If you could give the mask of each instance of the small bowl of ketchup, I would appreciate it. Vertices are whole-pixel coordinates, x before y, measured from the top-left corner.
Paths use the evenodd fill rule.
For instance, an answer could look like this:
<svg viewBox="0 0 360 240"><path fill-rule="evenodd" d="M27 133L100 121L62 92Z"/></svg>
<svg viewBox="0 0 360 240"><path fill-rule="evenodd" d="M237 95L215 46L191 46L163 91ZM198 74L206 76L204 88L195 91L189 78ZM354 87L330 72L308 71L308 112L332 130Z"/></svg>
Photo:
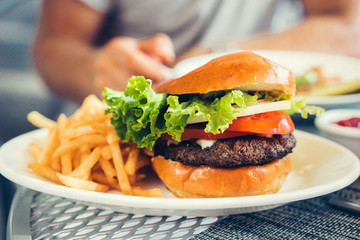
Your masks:
<svg viewBox="0 0 360 240"><path fill-rule="evenodd" d="M323 115L315 118L315 125L320 131L323 136L328 138L334 141L339 143L348 148L352 151L360 158L360 109L334 109L325 111Z"/></svg>

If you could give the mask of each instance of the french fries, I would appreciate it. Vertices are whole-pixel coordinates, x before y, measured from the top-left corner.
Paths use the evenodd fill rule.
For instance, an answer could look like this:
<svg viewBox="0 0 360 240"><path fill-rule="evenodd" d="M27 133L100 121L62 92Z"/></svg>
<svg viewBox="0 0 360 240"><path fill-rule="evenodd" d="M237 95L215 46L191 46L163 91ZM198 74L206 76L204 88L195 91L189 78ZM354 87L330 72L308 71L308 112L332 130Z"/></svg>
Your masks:
<svg viewBox="0 0 360 240"><path fill-rule="evenodd" d="M137 148L136 145L123 142L121 142L110 122L110 115L104 115L105 104L93 95L89 95L80 107L73 115L68 118L62 113L56 121L49 119L37 112L32 112L28 114L28 120L35 126L48 129L48 134L44 146L37 143L30 143L28 148L35 161L28 166L34 173L55 183L74 188L92 191L106 192L111 189L120 190L126 195L131 195L153 197L163 197L162 191L157 188L146 190L138 186L140 180L144 179L147 175L139 170L151 164L150 160L151 152L147 150Z"/></svg>

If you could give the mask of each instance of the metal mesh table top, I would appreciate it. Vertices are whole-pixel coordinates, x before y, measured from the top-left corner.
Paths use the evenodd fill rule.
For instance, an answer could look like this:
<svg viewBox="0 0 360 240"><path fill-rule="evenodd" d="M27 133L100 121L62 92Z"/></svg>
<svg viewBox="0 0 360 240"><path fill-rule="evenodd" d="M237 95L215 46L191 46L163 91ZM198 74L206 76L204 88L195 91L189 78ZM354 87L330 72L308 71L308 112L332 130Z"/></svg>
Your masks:
<svg viewBox="0 0 360 240"><path fill-rule="evenodd" d="M173 216L169 217L157 216L148 216L136 214L128 214L94 207L65 198L37 192L20 187L15 196L9 219L8 239L140 239L237 239L241 238L250 239L254 238L259 239L297 238L328 239L360 239L360 221L356 213L335 208L328 201L335 197L359 202L360 178L357 181L345 188L333 193L315 198L294 202L271 210L245 214L234 215L226 217L193 217Z"/></svg>
<svg viewBox="0 0 360 240"><path fill-rule="evenodd" d="M13 209L12 212L29 211L29 218L27 226L23 226L27 215L25 213L21 214L17 217L10 217L12 229L8 231L8 239L16 239L16 236L27 234L30 239L186 239L205 230L223 217L202 217L166 216L150 216L121 213L110 210L102 209L90 206L68 199L37 192L21 187L20 187L15 197L13 207L22 206L23 209ZM27 209L23 207L27 205Z"/></svg>

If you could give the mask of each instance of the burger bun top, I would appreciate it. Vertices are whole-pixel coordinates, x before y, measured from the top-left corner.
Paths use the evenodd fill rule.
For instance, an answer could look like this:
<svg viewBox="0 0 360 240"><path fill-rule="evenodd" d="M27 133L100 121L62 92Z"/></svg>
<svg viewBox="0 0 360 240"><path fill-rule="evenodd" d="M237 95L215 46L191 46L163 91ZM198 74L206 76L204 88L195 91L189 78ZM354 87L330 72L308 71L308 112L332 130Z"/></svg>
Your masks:
<svg viewBox="0 0 360 240"><path fill-rule="evenodd" d="M295 95L295 80L292 72L285 68L255 53L248 51L242 51L213 59L206 64L181 77L172 80L156 87L154 91L165 93L178 95L185 94L205 94L211 92L225 90L260 91L266 91L278 95L282 93L286 94L292 97Z"/></svg>

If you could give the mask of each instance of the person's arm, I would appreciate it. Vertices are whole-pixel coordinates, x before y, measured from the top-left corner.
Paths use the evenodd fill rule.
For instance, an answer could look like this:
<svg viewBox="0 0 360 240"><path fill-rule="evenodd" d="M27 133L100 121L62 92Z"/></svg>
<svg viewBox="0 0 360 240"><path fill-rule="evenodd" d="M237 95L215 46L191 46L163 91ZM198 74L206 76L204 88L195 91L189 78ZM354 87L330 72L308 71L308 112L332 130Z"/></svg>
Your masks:
<svg viewBox="0 0 360 240"><path fill-rule="evenodd" d="M284 32L275 34L267 35L239 43L239 47L243 49L274 49L297 50L317 51L348 55L360 57L360 1L356 0L303 0L307 15L306 19L298 25Z"/></svg>
<svg viewBox="0 0 360 240"><path fill-rule="evenodd" d="M93 93L101 97L102 88L106 86L121 90L125 88L128 78L132 75L143 75L154 80L155 84L166 79L167 69L164 64L172 61L174 57L172 43L166 35L158 34L147 39L138 40L125 37L118 37L113 39L101 49L96 49L93 45L94 40L103 22L105 16L101 13L76 0L45 0L43 5L42 16L34 46L34 57L37 70L47 85L57 94L72 100L80 102L89 94Z"/></svg>
<svg viewBox="0 0 360 240"><path fill-rule="evenodd" d="M237 48L246 50L265 49L316 51L360 57L360 1L356 0L303 0L307 15L304 21L292 28L283 32L265 35L261 35L255 38L237 43ZM198 46L191 49L177 59L177 62L187 58L203 54L209 53L213 50Z"/></svg>

